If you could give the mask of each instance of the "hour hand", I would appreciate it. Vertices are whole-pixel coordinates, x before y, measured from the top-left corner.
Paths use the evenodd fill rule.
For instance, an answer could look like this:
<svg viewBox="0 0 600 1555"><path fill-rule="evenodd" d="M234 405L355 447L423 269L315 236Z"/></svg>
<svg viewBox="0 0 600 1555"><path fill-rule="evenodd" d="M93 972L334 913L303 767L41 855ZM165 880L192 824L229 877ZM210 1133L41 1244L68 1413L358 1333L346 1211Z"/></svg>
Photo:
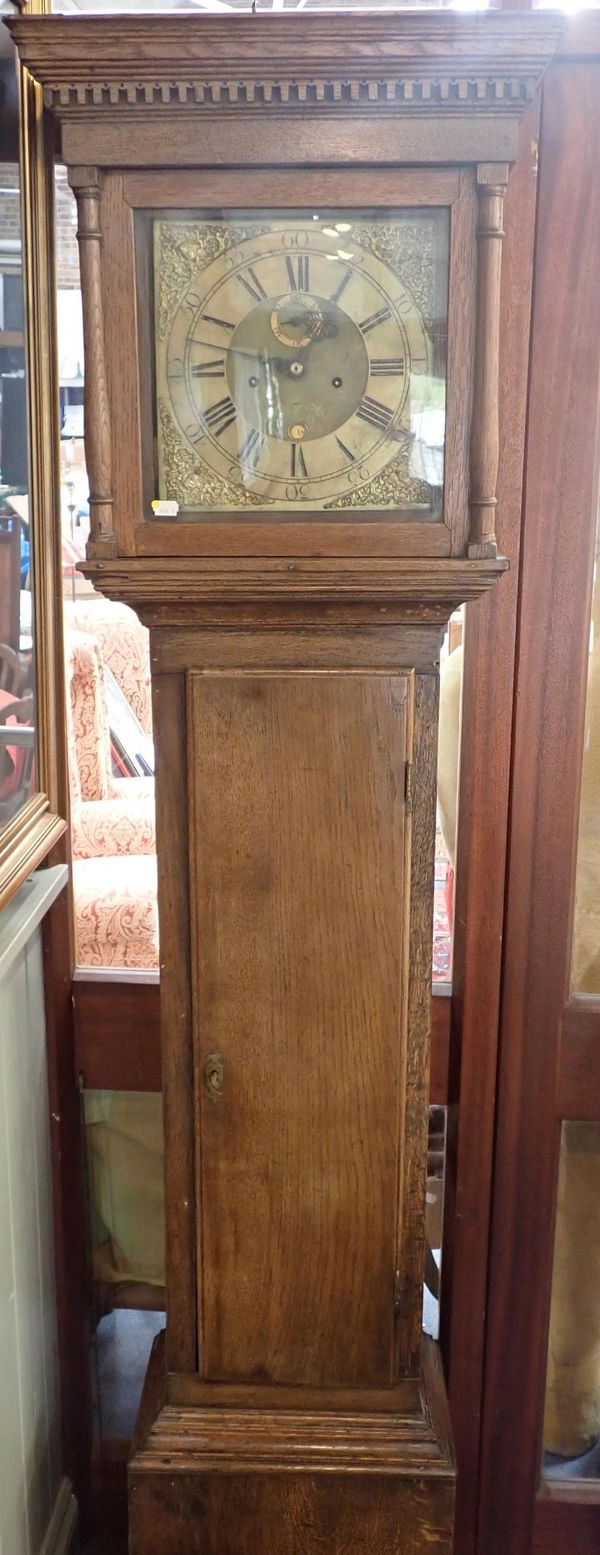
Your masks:
<svg viewBox="0 0 600 1555"><path fill-rule="evenodd" d="M300 296L293 293L281 298L271 313L270 321L273 334L284 345L296 350L309 346L319 334L323 320L323 313L317 299L306 294Z"/></svg>

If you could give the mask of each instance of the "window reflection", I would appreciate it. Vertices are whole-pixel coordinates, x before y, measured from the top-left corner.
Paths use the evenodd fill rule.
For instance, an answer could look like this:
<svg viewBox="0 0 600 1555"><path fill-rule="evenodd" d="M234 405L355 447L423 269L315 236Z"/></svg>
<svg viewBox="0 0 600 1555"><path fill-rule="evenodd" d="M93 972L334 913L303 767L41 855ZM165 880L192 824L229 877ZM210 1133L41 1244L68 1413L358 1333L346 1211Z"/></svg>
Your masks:
<svg viewBox="0 0 600 1555"><path fill-rule="evenodd" d="M30 517L28 493L28 461L23 286L21 244L19 172L17 163L1 162L0 167L0 831L13 819L35 789L35 750L33 624Z"/></svg>
<svg viewBox="0 0 600 1555"><path fill-rule="evenodd" d="M545 1471L549 1477L600 1478L600 1123L565 1122L562 1130L555 1240L544 1431Z"/></svg>
<svg viewBox="0 0 600 1555"><path fill-rule="evenodd" d="M440 1275L442 1252L446 1151L446 1108L435 1104L429 1108L427 1167L425 1215L425 1257L422 1323L424 1331L436 1340L439 1336Z"/></svg>
<svg viewBox="0 0 600 1555"><path fill-rule="evenodd" d="M452 978L454 886L459 765L460 718L463 654L463 608L453 613L443 644L440 669L440 711L438 749L437 818L434 897L433 954L433 986L442 992L442 985L450 983Z"/></svg>
<svg viewBox="0 0 600 1555"><path fill-rule="evenodd" d="M250 6L249 0L155 0L152 5L149 0L53 0L53 11L65 14L146 13L151 10L153 14L186 11L196 14L238 12L248 13ZM450 7L451 0L256 0L258 11L335 10L341 11L366 10L374 12L414 8ZM485 8L490 0L452 0L453 9L465 10Z"/></svg>

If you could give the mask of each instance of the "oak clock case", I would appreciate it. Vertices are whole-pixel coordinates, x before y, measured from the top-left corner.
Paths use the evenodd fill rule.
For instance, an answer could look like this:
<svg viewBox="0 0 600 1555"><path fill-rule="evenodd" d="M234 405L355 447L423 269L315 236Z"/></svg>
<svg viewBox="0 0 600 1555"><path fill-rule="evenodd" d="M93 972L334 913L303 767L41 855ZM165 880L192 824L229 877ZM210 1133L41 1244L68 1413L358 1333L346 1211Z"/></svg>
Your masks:
<svg viewBox="0 0 600 1555"><path fill-rule="evenodd" d="M19 18L10 27L57 120L78 206L86 360L86 452L91 485L88 571L98 589L133 605L150 627L155 731L164 1094L168 1325L151 1361L128 1473L131 1555L368 1555L451 1555L455 1470L438 1349L421 1337L439 652L451 609L486 592L506 566L495 540L503 201L520 119L560 33L556 17L489 12L474 17L447 13L131 18Z"/></svg>

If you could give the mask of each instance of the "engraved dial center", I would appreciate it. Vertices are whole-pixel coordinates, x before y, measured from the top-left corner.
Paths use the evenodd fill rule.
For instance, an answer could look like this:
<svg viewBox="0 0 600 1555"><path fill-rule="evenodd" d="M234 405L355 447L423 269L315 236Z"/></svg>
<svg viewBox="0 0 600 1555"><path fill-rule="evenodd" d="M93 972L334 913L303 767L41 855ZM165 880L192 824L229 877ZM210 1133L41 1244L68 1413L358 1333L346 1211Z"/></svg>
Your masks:
<svg viewBox="0 0 600 1555"><path fill-rule="evenodd" d="M302 427L303 442L321 438L341 427L358 408L366 389L370 370L368 352L360 330L351 317L332 301L306 295L280 298L276 304L269 298L248 311L232 335L226 361L226 376L230 395L240 415L263 434L279 440L296 440L289 428Z"/></svg>
<svg viewBox="0 0 600 1555"><path fill-rule="evenodd" d="M307 346L320 334L323 321L322 305L317 298L307 294L291 293L280 298L271 313L270 323L273 334L280 343L293 348Z"/></svg>

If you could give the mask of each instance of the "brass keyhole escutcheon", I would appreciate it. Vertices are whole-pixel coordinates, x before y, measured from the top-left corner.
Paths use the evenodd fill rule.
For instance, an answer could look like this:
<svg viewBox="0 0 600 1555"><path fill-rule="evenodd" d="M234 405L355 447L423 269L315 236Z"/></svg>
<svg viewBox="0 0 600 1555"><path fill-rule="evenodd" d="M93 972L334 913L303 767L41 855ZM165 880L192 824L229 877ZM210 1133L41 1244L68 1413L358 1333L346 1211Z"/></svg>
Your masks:
<svg viewBox="0 0 600 1555"><path fill-rule="evenodd" d="M222 1055L218 1052L214 1052L207 1055L204 1065L204 1088L210 1099L214 1101L218 1100L224 1090L224 1065Z"/></svg>

